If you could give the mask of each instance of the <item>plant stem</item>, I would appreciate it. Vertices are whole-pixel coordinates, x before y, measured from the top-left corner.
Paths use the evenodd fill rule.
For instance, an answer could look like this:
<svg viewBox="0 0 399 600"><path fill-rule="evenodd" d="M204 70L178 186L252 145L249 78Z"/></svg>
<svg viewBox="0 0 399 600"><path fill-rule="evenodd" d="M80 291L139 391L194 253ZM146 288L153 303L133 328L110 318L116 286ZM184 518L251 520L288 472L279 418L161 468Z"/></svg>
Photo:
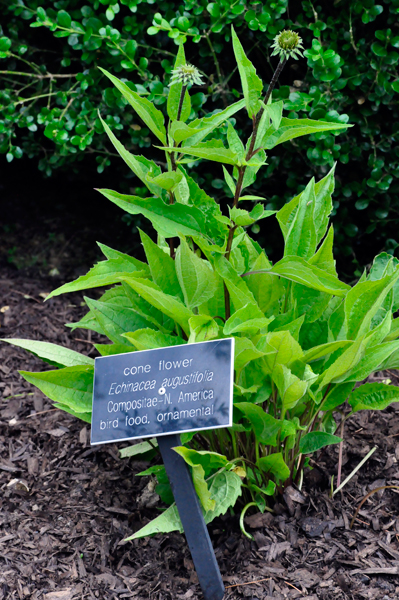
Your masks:
<svg viewBox="0 0 399 600"><path fill-rule="evenodd" d="M182 88L179 103L177 115L177 121L180 121L183 105L185 94L185 93L187 89L187 85L182 85Z"/></svg>
<svg viewBox="0 0 399 600"><path fill-rule="evenodd" d="M342 414L341 416L340 433L340 438L341 436L342 440L339 444L339 456L338 460L337 481L337 488L340 488L341 482L342 468L343 446L343 440L344 426L345 420Z"/></svg>
<svg viewBox="0 0 399 600"><path fill-rule="evenodd" d="M253 117L253 131L248 151L244 160L249 161L258 150L254 151L254 150L260 121L265 109L261 107L256 116ZM287 61L287 58L280 61L273 75L263 102L267 105L267 103L282 71ZM242 190L244 178L247 167L246 164L238 169L239 171L233 203L233 207L237 206ZM225 254L226 259L229 260L235 231L237 227L235 224L230 227ZM226 286L224 283L225 297L225 315L226 321L230 316L230 303L229 294Z"/></svg>

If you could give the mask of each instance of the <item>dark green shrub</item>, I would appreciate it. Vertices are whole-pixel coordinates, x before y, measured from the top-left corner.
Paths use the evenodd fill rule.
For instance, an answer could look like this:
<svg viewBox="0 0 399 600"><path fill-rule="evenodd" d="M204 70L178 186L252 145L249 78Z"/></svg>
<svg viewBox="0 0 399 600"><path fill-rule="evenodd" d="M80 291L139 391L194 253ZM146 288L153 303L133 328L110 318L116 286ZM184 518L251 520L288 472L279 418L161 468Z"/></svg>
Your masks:
<svg viewBox="0 0 399 600"><path fill-rule="evenodd" d="M262 179L254 186L268 197L272 206L279 208L294 190L303 185L305 174L323 176L336 160L339 164L335 205L338 250L341 257L352 256L354 264L368 262L376 249L394 252L398 244L395 198L398 194L399 152L396 146L399 133L397 96L399 84L397 67L399 39L396 20L399 12L399 0L386 0L380 5L372 0L314 4L307 0L289 4L287 0L268 1L226 0L215 2L185 0L180 4L166 0L155 3L136 0L88 0L84 5L76 0L61 0L57 2L13 0L2 7L0 50L2 86L0 93L0 150L10 161L25 155L39 160L39 168L49 176L55 168L66 167L78 170L83 157L94 155L99 172L110 165L114 156L97 117L98 106L108 125L117 132L125 145L136 151L150 146L149 131L125 109L126 103L114 89L107 85L97 66L102 66L137 84L136 88L164 111L166 99L165 74L167 81L172 65L175 45L187 38L186 53L208 76L206 87L194 89L191 117L202 116L208 97L222 108L238 94L238 78L229 48L230 23L234 23L252 57L262 64L262 76L266 80L270 77L275 60L266 49L277 32L286 26L297 29L304 39L309 70L296 63L283 75L278 92L291 116L306 113L311 118L336 119L338 114L356 124L350 138L342 135L338 144L330 133L315 134L311 148L296 140L273 157ZM201 184L220 198L229 193L224 183L211 172L200 172ZM280 177L276 180L274 173L278 166ZM346 274L351 271L345 259ZM197 45L202 38L206 43Z"/></svg>

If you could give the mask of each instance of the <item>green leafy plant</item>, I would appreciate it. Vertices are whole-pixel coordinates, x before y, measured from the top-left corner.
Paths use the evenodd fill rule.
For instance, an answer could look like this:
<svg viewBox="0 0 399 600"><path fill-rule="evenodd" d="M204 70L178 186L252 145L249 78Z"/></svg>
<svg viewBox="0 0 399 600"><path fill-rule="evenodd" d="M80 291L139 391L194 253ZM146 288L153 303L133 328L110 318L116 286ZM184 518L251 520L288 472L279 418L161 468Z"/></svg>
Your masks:
<svg viewBox="0 0 399 600"><path fill-rule="evenodd" d="M185 40L189 60L206 73L206 86L196 89L191 98L191 119L204 117L208 103L220 109L239 97L239 81L231 61L229 25L233 24L250 57L261 65L262 79L271 77L273 60L270 45L279 31L286 28L300 31L304 39L307 62L291 63L276 87L274 100L282 99L289 117L307 116L312 119L352 121L355 125L350 135L342 135L338 140L329 131L312 134L312 143L299 139L276 149L267 166L254 183L250 193L268 197L268 209L279 209L303 184L303 176L322 178L337 160L339 167L333 213L336 237L336 255L341 261L342 275L348 279L361 274L361 265L370 264L376 247L395 254L399 243L397 198L399 191L398 112L399 74L397 67L399 39L396 28L399 0L351 0L334 4L303 1L288 4L288 0L220 0L216 3L205 0L161 0L156 3L144 0L86 0L83 4L77 0L10 0L0 5L0 152L7 161L28 157L38 162L39 169L48 176L62 168L79 173L95 164L100 172L110 167L118 169L118 159L103 131L97 112L99 107L103 118L129 151L157 158L150 148L150 131L126 109L126 101L95 66L100 65L121 78L135 79L129 86L152 101L166 115L167 85L173 65L175 46ZM216 167L196 170L202 188L220 200L229 189ZM274 247L255 223L252 232L271 253ZM238 116L236 127L240 133L248 134L248 124ZM121 165L121 179L125 179L127 172Z"/></svg>
<svg viewBox="0 0 399 600"><path fill-rule="evenodd" d="M182 435L182 446L175 449L192 468L193 479L207 523L241 500L244 514L250 505L266 511L269 499L290 483L300 481L308 456L328 445L339 443L333 414L348 400L352 414L362 409L382 409L399 399L398 388L379 383L356 384L378 369L399 367L399 319L392 318L399 305L399 261L384 252L376 257L371 268L352 288L338 279L333 256L333 228L329 225L334 187L334 167L319 181L312 181L278 212L264 209L262 198L245 193L276 146L305 135L329 132L336 136L349 125L339 122L283 117L283 100L272 101L273 88L290 54L301 46L299 36L289 38L297 42L287 48L287 31L276 38L275 47L281 44L280 60L270 84L265 87L233 29L232 44L245 97L222 110L190 121L190 87L201 76L194 67L186 64L183 45L179 45L167 101L168 121L155 105L109 72L103 71L157 139L155 148L165 153L164 170L159 163L126 151L105 121L101 122L114 147L147 191L145 198L104 189L99 192L130 214L140 214L150 220L156 233L156 241L141 231L146 263L100 244L106 260L95 265L88 274L54 291L49 296L107 285L113 286L97 300L85 298L90 312L79 322L69 326L95 330L109 339L110 344L95 344L101 356L234 336L235 344L234 423L232 428ZM26 380L37 386L60 408L90 423L93 380L93 359L47 343L11 339L6 341L23 347L59 368L39 373L20 372ZM217 164L229 190L230 201L220 205L204 191L188 173L185 166L203 159ZM248 228L276 215L285 242L282 258L273 265L260 245L249 236ZM132 537L182 528L176 508L174 504ZM228 118L245 108L252 125L252 134L244 142ZM141 474L158 477L158 492L167 503L173 502L164 468L158 464ZM123 455L153 452L154 442L122 451ZM218 127L227 122L227 145L223 142Z"/></svg>

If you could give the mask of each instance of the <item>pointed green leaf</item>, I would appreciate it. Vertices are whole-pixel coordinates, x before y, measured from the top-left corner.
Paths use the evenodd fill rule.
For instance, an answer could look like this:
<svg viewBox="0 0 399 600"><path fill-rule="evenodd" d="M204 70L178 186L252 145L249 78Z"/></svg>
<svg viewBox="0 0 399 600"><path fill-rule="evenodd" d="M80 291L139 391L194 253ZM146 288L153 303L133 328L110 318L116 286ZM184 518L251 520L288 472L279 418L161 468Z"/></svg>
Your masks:
<svg viewBox="0 0 399 600"><path fill-rule="evenodd" d="M219 327L217 323L211 316L205 315L197 315L189 319L190 332L190 336L188 342L193 343L210 340L217 338L219 334Z"/></svg>
<svg viewBox="0 0 399 600"><path fill-rule="evenodd" d="M249 362L254 359L262 357L264 353L256 348L250 339L245 337L235 337L235 350L234 369L238 372Z"/></svg>
<svg viewBox="0 0 399 600"><path fill-rule="evenodd" d="M356 366L363 356L367 342L364 338L358 338L354 343L343 351L340 355L324 372L320 374L320 381L318 391L321 391L324 386L330 383L340 382L344 380L347 373Z"/></svg>
<svg viewBox="0 0 399 600"><path fill-rule="evenodd" d="M206 116L192 121L189 125L190 128L200 129L200 131L190 138L187 142L183 142L183 147L187 145L194 146L200 142L216 128L223 124L226 120L235 114L245 106L245 100L243 99L234 103L222 111L217 112L210 116Z"/></svg>
<svg viewBox="0 0 399 600"><path fill-rule="evenodd" d="M151 240L151 239L147 234L140 230L139 230L142 243L148 263L153 281L166 293L183 299L183 295L181 290L176 272L175 261L161 248Z"/></svg>
<svg viewBox="0 0 399 600"><path fill-rule="evenodd" d="M149 328L146 328L123 334L123 335L138 351L147 350L185 344L185 342L181 337L169 335Z"/></svg>
<svg viewBox="0 0 399 600"><path fill-rule="evenodd" d="M232 506L234 506L241 492L242 481L238 475L231 471L223 471L212 478L209 490L211 497L215 502L215 509L206 512L203 510L205 522L210 523L217 517L225 513ZM135 539L156 533L165 533L177 530L182 532L183 530L176 506L175 503L159 516L126 540L124 541Z"/></svg>
<svg viewBox="0 0 399 600"><path fill-rule="evenodd" d="M308 259L315 253L317 243L314 217L315 203L315 187L313 177L301 195L295 217L292 222L285 241L284 256L299 256Z"/></svg>
<svg viewBox="0 0 399 600"><path fill-rule="evenodd" d="M345 299L345 320L348 338L353 339L364 334L369 331L373 318L382 305L388 293L399 279L399 267L396 267L393 273L375 281L364 281L356 284L348 293Z"/></svg>
<svg viewBox="0 0 399 600"><path fill-rule="evenodd" d="M315 184L315 194L316 198L314 212L315 224L317 239L318 244L325 234L328 226L329 216L332 210L332 194L334 190L334 177L335 165L326 176ZM287 236L298 209L298 205L303 192L295 197L289 202L283 206L277 214L277 218L285 240Z"/></svg>
<svg viewBox="0 0 399 600"><path fill-rule="evenodd" d="M176 236L180 234L189 236L196 235L202 235L205 228L204 217L200 210L193 206L189 206L178 203L171 205L166 205L161 199L157 198L144 199L140 197L120 194L111 190L99 190L103 195L128 213L133 214L141 214L150 220L155 228L161 236L167 238Z"/></svg>
<svg viewBox="0 0 399 600"><path fill-rule="evenodd" d="M254 304L249 303L235 312L226 322L223 329L223 333L228 336L237 333L246 333L249 335L254 335L269 324L270 320L271 319L265 318L261 310Z"/></svg>
<svg viewBox="0 0 399 600"><path fill-rule="evenodd" d="M242 142L233 126L229 120L227 123L227 136L228 144L230 149L233 153L238 155L240 161L243 161L245 156L245 148Z"/></svg>
<svg viewBox="0 0 399 600"><path fill-rule="evenodd" d="M305 454L309 454L317 451L326 446L335 444L340 443L342 439L334 435L324 432L311 432L306 434L302 437L300 441L299 448L300 453Z"/></svg>
<svg viewBox="0 0 399 600"><path fill-rule="evenodd" d="M261 80L257 75L254 67L250 60L248 59L240 42L232 26L232 36L233 48L239 71L244 96L247 110L250 118L257 114L260 108L260 99L263 89L263 84Z"/></svg>
<svg viewBox="0 0 399 600"><path fill-rule="evenodd" d="M177 120L178 112L182 89L182 83L176 83L170 86L167 103L167 109L168 115L171 120ZM191 109L191 100L188 91L186 90L181 110L180 121L185 122L190 115ZM183 44L180 43L174 66L174 69L185 64L186 63L184 48Z"/></svg>
<svg viewBox="0 0 399 600"><path fill-rule="evenodd" d="M185 304L191 309L198 306L209 299L212 298L216 291L216 279L210 264L199 257L189 249L187 242L182 238L176 254L175 265L176 263L176 271L180 286L183 292Z"/></svg>
<svg viewBox="0 0 399 600"><path fill-rule="evenodd" d="M237 165L241 164L238 155L234 153L229 149L226 149L221 139L212 139L205 142L201 142L194 146L189 146L179 147L178 151L181 154L188 155L199 158L203 158L212 161L225 163L226 164ZM173 147L160 147L160 149L171 152L175 152L177 150Z"/></svg>
<svg viewBox="0 0 399 600"><path fill-rule="evenodd" d="M115 344L94 344L94 346L101 356L108 356L130 352L134 351L134 348L132 348L132 345L122 344L117 343Z"/></svg>
<svg viewBox="0 0 399 600"><path fill-rule="evenodd" d="M126 277L124 281L130 286L149 303L178 323L187 335L189 334L189 319L195 314L190 310L174 297L163 293L156 284L147 280L143 280Z"/></svg>
<svg viewBox="0 0 399 600"><path fill-rule="evenodd" d="M155 196L162 197L165 195L162 188L155 184L148 176L150 174L154 177L161 174L161 168L153 162L142 156L137 156L132 154L124 148L124 146L120 143L106 123L102 119L99 115L102 124L110 140L119 154L128 166Z"/></svg>
<svg viewBox="0 0 399 600"><path fill-rule="evenodd" d="M119 276L129 273L140 273L142 277L149 272L148 266L144 263L126 254L113 250L102 244L99 245L102 251L108 257L108 261L102 261L98 263L85 275L72 282L63 285L49 294L46 299L65 293L109 285L120 282Z"/></svg>
<svg viewBox="0 0 399 600"><path fill-rule="evenodd" d="M19 371L25 380L39 388L43 393L53 401L69 408L79 415L82 413L91 413L93 388L94 368L90 366L83 366L66 367L62 369L36 373Z"/></svg>
<svg viewBox="0 0 399 600"><path fill-rule="evenodd" d="M384 343L367 348L364 356L360 361L350 372L345 378L345 381L350 382L358 382L365 379L374 372L380 369L380 366L386 362L392 354L399 350L399 341L393 341Z"/></svg>
<svg viewBox="0 0 399 600"><path fill-rule="evenodd" d="M121 458L135 457L140 456L147 454L148 458L142 458L149 461L151 453L157 452L154 450L158 445L156 438L152 438L152 439L148 441L144 441L125 448L120 449L119 452Z"/></svg>
<svg viewBox="0 0 399 600"><path fill-rule="evenodd" d="M33 340L29 340L13 338L9 338L0 340L27 350L38 357L53 365L60 366L71 367L81 365L94 365L94 360L90 357L83 355L68 348L56 345L51 343Z"/></svg>
<svg viewBox="0 0 399 600"><path fill-rule="evenodd" d="M382 383L367 383L353 390L348 399L348 402L352 408L352 412L356 412L360 410L383 410L393 402L399 402L399 388L391 385L386 385Z"/></svg>
<svg viewBox="0 0 399 600"><path fill-rule="evenodd" d="M282 405L282 409L284 412L296 406L296 405L306 392L308 385L306 381L303 381L294 375L289 368L282 364L277 364L273 371L272 378L278 389Z"/></svg>
<svg viewBox="0 0 399 600"><path fill-rule="evenodd" d="M262 471L272 474L277 481L283 482L290 476L290 471L284 460L281 452L262 457L258 460L257 464Z"/></svg>
<svg viewBox="0 0 399 600"><path fill-rule="evenodd" d="M327 131L337 131L342 129L346 129L352 126L347 124L318 121L309 119L296 119L282 118L279 128L276 131L273 126L267 130L260 144L264 149L271 149L284 142L302 136Z"/></svg>
<svg viewBox="0 0 399 600"><path fill-rule="evenodd" d="M85 298L86 303L94 313L97 320L109 339L115 343L127 345L127 340L121 335L127 332L133 331L147 327L151 324L144 319L131 308L123 307L113 304L94 300L89 298Z"/></svg>
<svg viewBox="0 0 399 600"><path fill-rule="evenodd" d="M264 411L261 406L247 402L240 402L235 404L234 403L234 408L239 410L250 422L256 438L258 442L266 445L277 446L277 435L281 427L281 422L276 419Z"/></svg>
<svg viewBox="0 0 399 600"><path fill-rule="evenodd" d="M166 131L164 124L164 117L161 111L155 108L152 102L147 99L140 96L119 79L107 72L104 68L99 67L102 72L111 80L147 126L163 144L167 143Z"/></svg>
<svg viewBox="0 0 399 600"><path fill-rule="evenodd" d="M316 346L304 352L303 361L307 363L317 360L334 352L338 349L346 347L354 343L349 340L341 340L327 343Z"/></svg>
<svg viewBox="0 0 399 600"><path fill-rule="evenodd" d="M268 272L269 274L278 275L284 278L301 284L308 287L333 295L343 297L351 287L342 282L335 277L316 267L300 257L289 256L284 258L274 265Z"/></svg>
<svg viewBox="0 0 399 600"><path fill-rule="evenodd" d="M272 373L277 365L284 365L289 366L294 362L303 358L303 351L298 343L288 331L277 331L275 332L271 332L259 340L257 347L260 350L264 353L264 360L270 373Z"/></svg>

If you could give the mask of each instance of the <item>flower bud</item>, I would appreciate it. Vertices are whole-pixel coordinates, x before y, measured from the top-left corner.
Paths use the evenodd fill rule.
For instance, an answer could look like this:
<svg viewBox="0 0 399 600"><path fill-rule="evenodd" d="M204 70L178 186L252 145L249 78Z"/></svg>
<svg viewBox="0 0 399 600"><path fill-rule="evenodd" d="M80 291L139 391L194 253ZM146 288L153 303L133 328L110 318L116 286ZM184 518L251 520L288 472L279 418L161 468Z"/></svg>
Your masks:
<svg viewBox="0 0 399 600"><path fill-rule="evenodd" d="M187 63L176 68L172 71L172 75L169 86L177 83L181 83L186 86L194 84L199 85L203 85L204 83L201 79L201 75L199 70L194 66Z"/></svg>
<svg viewBox="0 0 399 600"><path fill-rule="evenodd" d="M273 49L272 56L279 55L281 60L291 57L297 60L299 56L303 56L301 50L303 50L302 39L297 33L290 30L284 30L275 37L272 46Z"/></svg>

